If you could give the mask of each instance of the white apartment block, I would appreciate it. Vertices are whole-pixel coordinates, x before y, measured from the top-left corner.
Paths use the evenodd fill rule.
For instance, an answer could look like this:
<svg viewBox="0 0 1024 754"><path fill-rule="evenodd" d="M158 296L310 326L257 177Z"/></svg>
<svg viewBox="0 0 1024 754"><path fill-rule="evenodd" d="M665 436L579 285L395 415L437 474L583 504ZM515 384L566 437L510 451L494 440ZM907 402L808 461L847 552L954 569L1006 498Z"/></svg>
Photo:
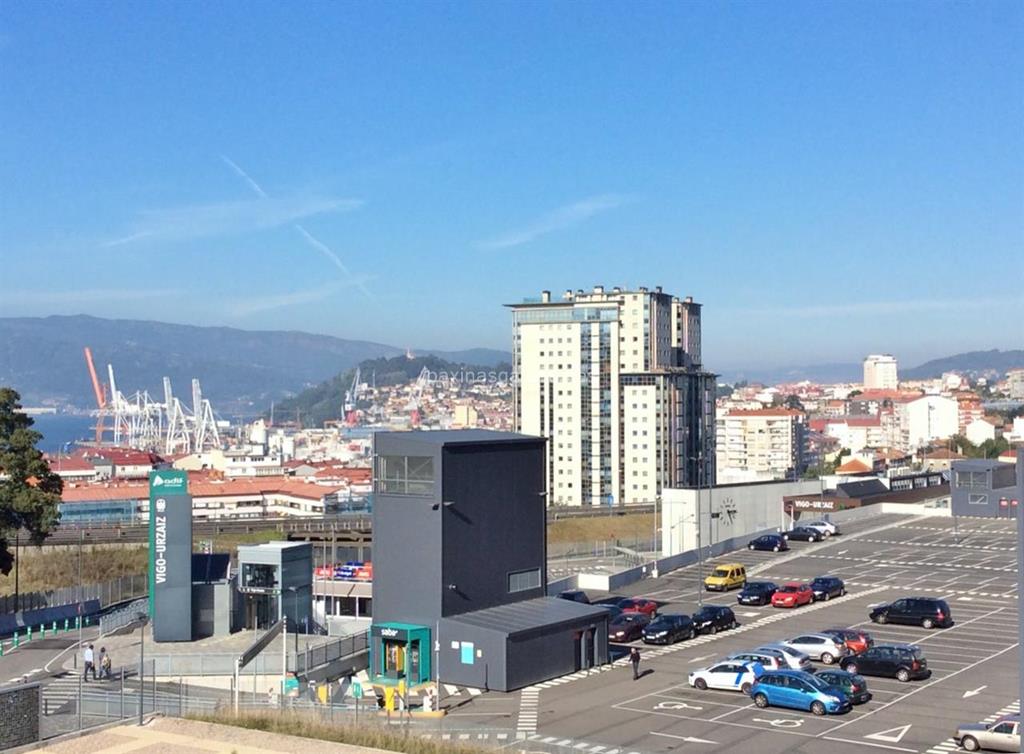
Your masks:
<svg viewBox="0 0 1024 754"><path fill-rule="evenodd" d="M893 403L898 416L901 436L899 446L904 451L916 450L927 445L934 440L944 440L956 434L959 429L959 407L956 400L944 396L934 395L925 395L915 400Z"/></svg>
<svg viewBox="0 0 1024 754"><path fill-rule="evenodd" d="M896 358L888 354L874 354L866 357L863 362L863 384L865 390L896 390L898 386L898 366Z"/></svg>
<svg viewBox="0 0 1024 754"><path fill-rule="evenodd" d="M1007 385L1009 397L1014 400L1024 400L1024 369L1014 369L1007 372Z"/></svg>
<svg viewBox="0 0 1024 754"><path fill-rule="evenodd" d="M700 304L663 293L661 288L629 290L595 287L591 293L567 291L555 302L547 291L539 299L513 305L515 389L514 396L515 430L548 438L548 503L555 505L600 505L655 501L663 488L714 483L714 441L713 432L715 376L701 370Z"/></svg>
<svg viewBox="0 0 1024 754"><path fill-rule="evenodd" d="M772 408L749 411L736 411L717 417L717 475L720 483L746 482L796 478L806 470L806 418L804 412L782 408Z"/></svg>

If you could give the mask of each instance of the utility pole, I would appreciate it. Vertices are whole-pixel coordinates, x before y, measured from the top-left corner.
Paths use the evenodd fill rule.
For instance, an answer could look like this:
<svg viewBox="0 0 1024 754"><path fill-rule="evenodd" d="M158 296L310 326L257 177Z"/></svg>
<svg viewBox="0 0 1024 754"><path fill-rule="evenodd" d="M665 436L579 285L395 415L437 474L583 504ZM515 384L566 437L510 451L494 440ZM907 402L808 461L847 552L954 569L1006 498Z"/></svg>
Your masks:
<svg viewBox="0 0 1024 754"><path fill-rule="evenodd" d="M80 533L78 551L78 647L75 656L83 654L83 625L84 621L83 600L82 552L84 533L84 529L79 528ZM78 730L82 730L83 726L82 697L82 686L84 675L87 669L83 660L83 665L82 672L79 676L78 685L78 702L77 706L78 718Z"/></svg>
<svg viewBox="0 0 1024 754"><path fill-rule="evenodd" d="M1017 452L1016 468L1017 498L1018 502L1017 511L1017 547L1018 595L1024 594L1024 447L1018 447ZM1024 652L1018 652L1018 687L1020 704L1024 705ZM1024 646L1024 603L1024 599L1018 599L1018 636L1019 646Z"/></svg>

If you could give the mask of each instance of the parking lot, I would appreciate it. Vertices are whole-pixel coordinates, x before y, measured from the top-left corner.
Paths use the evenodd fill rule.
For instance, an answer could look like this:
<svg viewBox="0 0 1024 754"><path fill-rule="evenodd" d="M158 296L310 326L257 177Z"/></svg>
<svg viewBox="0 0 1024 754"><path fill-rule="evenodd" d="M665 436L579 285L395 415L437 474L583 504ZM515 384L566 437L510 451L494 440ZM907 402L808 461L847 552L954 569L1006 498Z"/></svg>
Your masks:
<svg viewBox="0 0 1024 754"><path fill-rule="evenodd" d="M741 624L738 629L664 647L642 647L644 677L635 682L623 659L610 668L541 685L528 719L536 721L533 737L540 746L568 740L581 752L655 752L702 747L709 751L818 752L840 753L873 749L911 752L946 751L957 722L978 722L1015 701L1017 657L1016 533L1013 521L962 519L956 525L948 518L881 516L843 527L843 534L820 543L791 542L789 553L739 551L714 559L711 564L739 561L747 567L749 579L783 582L833 574L846 581L847 596L789 610L736 605L735 593L705 595L705 602L732 605ZM866 678L874 699L846 714L824 717L782 708L757 709L750 698L736 692L692 689L687 683L688 673L734 652L821 629L841 626L867 628L878 644L898 642L919 644L933 673L928 679L906 683L874 676ZM917 627L873 624L867 617L871 606L905 596L933 596L948 600L956 625L930 631ZM693 613L697 606L698 568L692 567L638 583L624 593L658 600L661 612Z"/></svg>

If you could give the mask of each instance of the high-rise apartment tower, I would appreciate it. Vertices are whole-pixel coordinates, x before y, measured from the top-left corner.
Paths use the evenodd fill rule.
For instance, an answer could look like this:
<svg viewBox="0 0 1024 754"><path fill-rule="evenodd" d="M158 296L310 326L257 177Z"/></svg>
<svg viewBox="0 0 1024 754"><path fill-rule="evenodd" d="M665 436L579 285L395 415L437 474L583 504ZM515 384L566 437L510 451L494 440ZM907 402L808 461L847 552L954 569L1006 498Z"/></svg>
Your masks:
<svg viewBox="0 0 1024 754"><path fill-rule="evenodd" d="M549 504L590 506L655 501L664 487L713 485L715 477L715 375L703 370L701 356L701 304L664 293L661 288L629 290L597 286L590 292L568 290L557 301L545 290L539 299L513 304L515 391L514 403L516 431L548 438L547 493Z"/></svg>

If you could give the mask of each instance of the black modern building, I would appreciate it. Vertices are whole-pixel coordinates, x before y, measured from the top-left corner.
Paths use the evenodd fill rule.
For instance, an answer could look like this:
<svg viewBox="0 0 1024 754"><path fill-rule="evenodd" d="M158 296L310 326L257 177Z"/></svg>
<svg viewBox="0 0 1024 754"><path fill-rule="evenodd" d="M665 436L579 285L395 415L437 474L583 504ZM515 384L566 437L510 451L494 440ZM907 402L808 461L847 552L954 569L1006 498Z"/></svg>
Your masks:
<svg viewBox="0 0 1024 754"><path fill-rule="evenodd" d="M953 461L951 487L952 513L956 516L1015 517L1022 503L1019 499L1015 465L996 460L982 459Z"/></svg>
<svg viewBox="0 0 1024 754"><path fill-rule="evenodd" d="M377 684L404 682L412 686L432 681L508 691L608 661L606 610L546 596L545 439L517 434L482 430L378 432L374 438L374 621L371 631L370 675Z"/></svg>

